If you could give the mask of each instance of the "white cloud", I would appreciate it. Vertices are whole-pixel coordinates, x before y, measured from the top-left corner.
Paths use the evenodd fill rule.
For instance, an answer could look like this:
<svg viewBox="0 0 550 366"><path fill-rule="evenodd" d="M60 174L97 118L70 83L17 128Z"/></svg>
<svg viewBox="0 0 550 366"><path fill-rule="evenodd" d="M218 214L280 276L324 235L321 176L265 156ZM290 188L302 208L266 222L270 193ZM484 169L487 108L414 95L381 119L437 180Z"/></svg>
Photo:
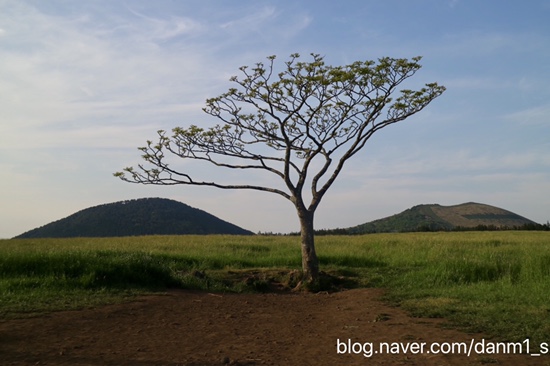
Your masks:
<svg viewBox="0 0 550 366"><path fill-rule="evenodd" d="M231 43L236 42L253 42L253 40L259 41L258 46L264 47L269 46L270 50L268 54L261 54L261 58L272 54L274 50L294 39L313 23L313 17L302 11L297 11L297 13L293 13L289 10L283 11L273 6L265 6L259 9L253 8L243 16L235 14L232 19L221 23L218 27L222 30L231 38L226 41Z"/></svg>
<svg viewBox="0 0 550 366"><path fill-rule="evenodd" d="M313 20L312 16L306 15L298 16L293 18L293 22L285 27L281 31L281 35L282 33L284 39L292 38L299 34L300 32L309 27Z"/></svg>
<svg viewBox="0 0 550 366"><path fill-rule="evenodd" d="M550 105L546 104L511 113L503 117L512 121L522 125L534 125L545 126L550 127Z"/></svg>
<svg viewBox="0 0 550 366"><path fill-rule="evenodd" d="M156 18L147 16L132 9L129 9L130 12L142 20L136 24L136 23L129 20L125 27L129 34L135 34L146 40L153 41L165 41L174 38L186 35L187 36L200 32L203 28L202 24L194 19L176 16L172 16L166 19Z"/></svg>
<svg viewBox="0 0 550 366"><path fill-rule="evenodd" d="M16 15L25 19L22 23L11 22L10 37L31 47L16 47L2 53L0 64L0 111L2 119L9 122L0 127L1 135L0 139L4 147L14 146L24 135L26 141L37 142L44 139L44 132L36 128L41 126L50 128L48 145L65 145L67 132L81 138L75 142L85 145L101 137L98 133L87 134L92 128L107 124L113 133L120 126L119 138L126 135L121 131L129 125L146 121L149 125L166 123L170 119L175 125L184 113L193 110L188 116L198 115L207 96L209 61L205 63L197 49L152 49L150 44L126 38L108 37L85 17L70 21L63 21L39 12L32 8L20 6ZM141 31L144 38L153 29L153 36L165 39L187 31L186 25L176 18L163 22L146 19L141 19L146 25ZM70 126L61 134L55 126Z"/></svg>
<svg viewBox="0 0 550 366"><path fill-rule="evenodd" d="M270 21L277 17L279 13L276 11L275 7L269 6L265 6L259 10L246 15L239 18L228 21L220 25L221 28L232 31L236 31L240 33L244 32L257 31L261 29Z"/></svg>

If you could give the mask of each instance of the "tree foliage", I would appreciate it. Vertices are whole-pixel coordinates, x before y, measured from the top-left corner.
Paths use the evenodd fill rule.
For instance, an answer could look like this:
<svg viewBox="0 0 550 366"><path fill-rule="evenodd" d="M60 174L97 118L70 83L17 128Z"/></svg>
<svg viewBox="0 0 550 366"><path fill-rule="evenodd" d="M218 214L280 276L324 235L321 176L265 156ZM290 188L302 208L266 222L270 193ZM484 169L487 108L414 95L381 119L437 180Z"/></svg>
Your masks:
<svg viewBox="0 0 550 366"><path fill-rule="evenodd" d="M313 62L299 62L299 54L294 54L286 64L286 69L274 76L275 55L268 58L269 64L257 63L254 68L240 67L244 77L233 76L230 80L239 86L215 98L208 99L204 111L224 123L207 129L193 125L188 128L174 127L171 137L161 129L158 142L147 141L147 146L139 148L145 154L141 157L154 168L139 165L139 170L125 168L130 181L147 184L180 184L211 185L219 188L268 190L291 200L288 192L261 186L247 185L224 185L220 183L193 180L189 174L173 169L166 161L166 152L185 158L205 161L220 167L243 169L262 169L280 178L292 191L303 186L310 164L314 158L321 157L325 163L313 178L311 188L315 198L314 203L322 197L342 169L345 162L363 148L367 140L377 131L391 124L401 121L418 112L446 89L432 82L418 91L405 90L394 100L392 96L400 84L420 70L419 56L411 60L383 58L377 63L373 61L355 62L346 66L326 66L322 56L313 55ZM343 146L346 151L336 163L332 158ZM267 154L259 146L269 146L273 153ZM224 158L234 158L242 161L238 163ZM123 173L116 173L120 178L127 178ZM294 172L297 180L291 180ZM324 184L319 181L326 176Z"/></svg>
<svg viewBox="0 0 550 366"><path fill-rule="evenodd" d="M241 74L230 79L234 86L220 96L206 100L205 112L222 122L208 129L193 125L187 128L175 127L170 134L163 130L158 131L158 142L148 141L146 146L140 148L147 165L140 164L137 169L129 167L114 175L132 183L167 185L177 184L210 186L226 189L250 189L270 192L283 196L295 205L302 225L302 235L307 223L311 238L302 237L302 243L309 240L313 248L313 215L321 200L342 170L346 162L360 151L376 131L416 114L444 92L445 87L430 82L418 90L398 89L400 85L419 71L421 57L415 57L410 60L385 57L374 61L359 61L343 66L326 65L322 56L313 53L309 62L301 61L299 54L292 54L280 72L275 66L276 56L267 57L267 62L260 62L251 67L240 67ZM174 168L166 154L184 159L198 160L221 168L265 171L281 184L271 186L248 184L230 184L193 179L189 173ZM308 193L308 203L304 196L306 186Z"/></svg>

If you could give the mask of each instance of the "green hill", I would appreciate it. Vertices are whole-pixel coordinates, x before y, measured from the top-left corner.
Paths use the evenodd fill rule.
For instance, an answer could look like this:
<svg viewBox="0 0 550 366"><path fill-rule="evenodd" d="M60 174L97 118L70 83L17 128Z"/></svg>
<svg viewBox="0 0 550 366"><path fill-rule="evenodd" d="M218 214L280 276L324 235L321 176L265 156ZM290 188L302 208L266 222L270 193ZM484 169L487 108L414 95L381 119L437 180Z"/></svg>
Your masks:
<svg viewBox="0 0 550 366"><path fill-rule="evenodd" d="M501 228L515 228L524 227L527 225L538 225L538 224L526 218L509 211L496 207L478 203L471 202L452 206L443 206L436 204L428 204L415 206L398 214L388 217L345 229L349 234L357 234L383 232L437 231L444 230L455 230L460 228L471 229L482 227Z"/></svg>
<svg viewBox="0 0 550 366"><path fill-rule="evenodd" d="M67 217L21 234L15 238L82 237L105 237L151 235L206 234L226 234L249 235L253 233L218 218L204 211L189 206L177 201L159 198L144 198L100 205L85 209Z"/></svg>

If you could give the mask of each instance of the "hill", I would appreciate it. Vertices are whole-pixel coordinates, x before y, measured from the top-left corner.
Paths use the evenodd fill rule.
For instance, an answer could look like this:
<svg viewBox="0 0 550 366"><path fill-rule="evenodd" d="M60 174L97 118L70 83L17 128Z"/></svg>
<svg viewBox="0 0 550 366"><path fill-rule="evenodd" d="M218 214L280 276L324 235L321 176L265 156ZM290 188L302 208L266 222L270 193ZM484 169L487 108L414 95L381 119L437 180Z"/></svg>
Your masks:
<svg viewBox="0 0 550 366"><path fill-rule="evenodd" d="M472 229L483 227L505 229L524 227L527 225L538 225L538 224L526 218L509 211L496 207L484 204L470 202L452 206L443 206L436 204L428 204L415 206L400 213L392 216L345 229L349 234L357 234L381 232L439 231L441 230Z"/></svg>
<svg viewBox="0 0 550 366"><path fill-rule="evenodd" d="M144 198L99 205L82 210L65 218L26 232L15 238L82 237L105 237L151 235L206 234L226 234L249 235L253 233L218 218L206 212L177 201L159 198Z"/></svg>

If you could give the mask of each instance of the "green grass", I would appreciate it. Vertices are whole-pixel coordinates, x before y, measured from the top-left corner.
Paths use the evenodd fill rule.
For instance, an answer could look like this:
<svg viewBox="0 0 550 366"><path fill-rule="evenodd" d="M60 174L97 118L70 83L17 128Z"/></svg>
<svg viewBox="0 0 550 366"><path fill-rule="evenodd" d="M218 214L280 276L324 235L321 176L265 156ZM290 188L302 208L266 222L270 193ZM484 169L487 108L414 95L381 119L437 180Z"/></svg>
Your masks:
<svg viewBox="0 0 550 366"><path fill-rule="evenodd" d="M76 309L121 301L139 294L171 288L182 288L237 292L266 290L267 277L238 271L246 269L269 268L298 269L301 262L294 238L282 244L279 238L261 237L259 241L248 236L153 236L147 237L52 239L0 240L0 318L19 316L53 310Z"/></svg>
<svg viewBox="0 0 550 366"><path fill-rule="evenodd" d="M534 342L549 341L550 331L550 232L491 232L375 234L361 236L323 236L317 238L317 248L322 270L341 278L344 286L384 287L388 289L387 300L418 316L445 317L454 325L473 331L481 331L507 341L521 341L528 337ZM135 295L174 287L220 291L269 291L272 279L291 285L296 283L293 273L301 264L298 237L244 236L155 236L151 237L0 240L0 317L10 317L62 309L75 309L124 300Z"/></svg>

